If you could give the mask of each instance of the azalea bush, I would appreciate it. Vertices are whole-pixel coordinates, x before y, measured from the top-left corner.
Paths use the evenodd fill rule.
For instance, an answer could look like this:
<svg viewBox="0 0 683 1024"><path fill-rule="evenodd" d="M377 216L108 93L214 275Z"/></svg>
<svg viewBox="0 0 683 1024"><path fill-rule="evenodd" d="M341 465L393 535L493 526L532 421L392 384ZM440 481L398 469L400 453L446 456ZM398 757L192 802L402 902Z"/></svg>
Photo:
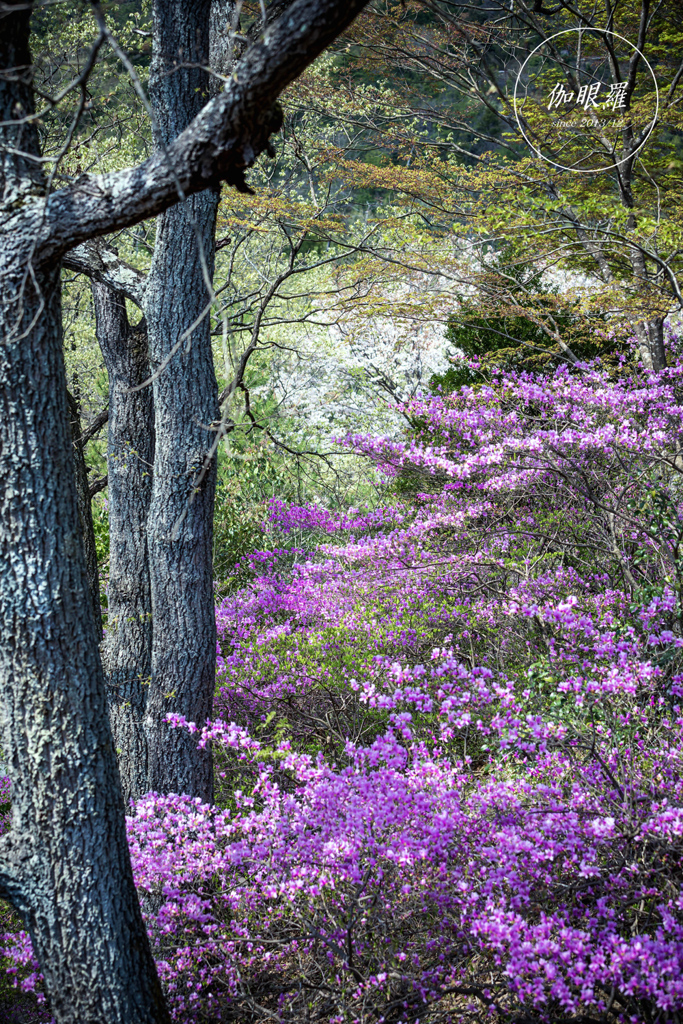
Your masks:
<svg viewBox="0 0 683 1024"><path fill-rule="evenodd" d="M683 1016L683 527L681 483L683 468L683 363L655 375L630 367L624 357L619 372L597 363L547 374L494 371L486 384L416 398L402 407L412 426L402 439L350 435L341 442L366 456L386 482L386 504L338 512L272 501L263 527L264 549L244 555L245 588L229 594L217 609L219 638L216 716L212 723L169 722L214 746L218 802L212 807L183 796L148 795L131 810L129 834L135 874L162 978L177 1021L443 1022L448 1021L679 1022ZM23 986L40 986L27 935L6 936L4 953L29 974Z"/></svg>

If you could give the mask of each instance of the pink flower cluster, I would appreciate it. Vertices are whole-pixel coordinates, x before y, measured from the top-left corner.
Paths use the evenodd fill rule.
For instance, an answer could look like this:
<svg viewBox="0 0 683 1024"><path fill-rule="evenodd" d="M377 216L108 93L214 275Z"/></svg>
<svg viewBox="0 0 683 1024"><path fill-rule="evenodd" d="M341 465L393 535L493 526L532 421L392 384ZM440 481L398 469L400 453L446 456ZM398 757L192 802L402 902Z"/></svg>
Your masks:
<svg viewBox="0 0 683 1024"><path fill-rule="evenodd" d="M321 1021L350 1024L501 1020L675 1024L683 1013L683 465L682 364L657 375L611 376L597 365L548 377L503 373L486 386L415 400L405 408L415 427L403 441L358 436L347 440L400 487L386 508L339 512L272 502L268 522L270 550L252 559L253 582L218 607L219 675L215 722L198 725L174 718L168 726L188 729L215 753L219 803L210 807L184 796L147 795L131 812L129 834L134 870L162 978L177 1021ZM6 936L4 954L28 970L36 969L27 935ZM284 539L295 530L311 534L293 556Z"/></svg>

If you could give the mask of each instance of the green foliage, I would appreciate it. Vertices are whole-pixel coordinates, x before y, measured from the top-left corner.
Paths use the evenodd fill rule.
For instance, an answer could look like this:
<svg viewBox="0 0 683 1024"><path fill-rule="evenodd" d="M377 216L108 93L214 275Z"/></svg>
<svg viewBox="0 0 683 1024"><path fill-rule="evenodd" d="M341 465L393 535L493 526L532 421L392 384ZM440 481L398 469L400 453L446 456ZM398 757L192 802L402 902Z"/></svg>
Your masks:
<svg viewBox="0 0 683 1024"><path fill-rule="evenodd" d="M100 579L100 602L102 607L103 619L106 626L106 612L108 605L108 600L106 590L106 582L109 572L109 555L110 551L109 536L109 524L108 503L101 492L93 500L91 506L96 548Z"/></svg>
<svg viewBox="0 0 683 1024"><path fill-rule="evenodd" d="M214 575L221 593L226 593L245 584L250 577L249 570L240 563L252 552L259 548L262 538L262 523L265 512L265 505L255 502L250 502L230 494L229 490L221 489L217 495L217 502L214 523Z"/></svg>
<svg viewBox="0 0 683 1024"><path fill-rule="evenodd" d="M92 506L93 522L98 560L99 566L104 566L108 565L109 557L109 524L108 505L106 500L100 494L93 499Z"/></svg>
<svg viewBox="0 0 683 1024"><path fill-rule="evenodd" d="M267 440L238 429L229 434L228 451L220 449L214 520L214 574L220 593L226 593L245 584L252 576L244 561L250 553L263 547L263 524L266 518L268 500L287 487L287 476L282 457ZM293 497L291 487L288 496Z"/></svg>
<svg viewBox="0 0 683 1024"><path fill-rule="evenodd" d="M474 385L488 378L488 371L494 367L552 372L559 362L584 361L600 356L612 357L619 346L612 333L608 333L606 315L583 310L579 299L562 297L558 286L547 283L537 265L508 242L484 257L482 270L475 277L477 291L475 295L460 296L459 308L448 320L446 338L461 355L446 372L432 376L428 384L432 392L450 393L465 385ZM472 359L478 363L477 370L466 364Z"/></svg>

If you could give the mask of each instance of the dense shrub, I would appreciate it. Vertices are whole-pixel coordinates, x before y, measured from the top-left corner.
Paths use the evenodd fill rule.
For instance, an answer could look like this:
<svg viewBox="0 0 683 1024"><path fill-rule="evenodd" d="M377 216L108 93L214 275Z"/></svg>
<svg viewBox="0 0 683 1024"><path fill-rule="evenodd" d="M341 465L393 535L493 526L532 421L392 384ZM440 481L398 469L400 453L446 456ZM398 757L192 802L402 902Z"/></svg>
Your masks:
<svg viewBox="0 0 683 1024"><path fill-rule="evenodd" d="M495 372L487 385L411 401L406 411L420 429L399 442L362 435L345 442L367 455L390 482L408 468L420 485L385 507L334 514L322 508L270 503L267 550L247 555L251 585L227 597L217 610L220 645L217 720L205 726L173 720L216 748L219 805L151 794L135 806L128 825L134 866L159 964L178 1021L449 1021L678 1022L683 1014L683 686L682 364L651 377L635 371L616 376L597 365L550 374ZM20 934L7 942L16 961L31 966L30 942ZM292 530L310 532L294 563Z"/></svg>

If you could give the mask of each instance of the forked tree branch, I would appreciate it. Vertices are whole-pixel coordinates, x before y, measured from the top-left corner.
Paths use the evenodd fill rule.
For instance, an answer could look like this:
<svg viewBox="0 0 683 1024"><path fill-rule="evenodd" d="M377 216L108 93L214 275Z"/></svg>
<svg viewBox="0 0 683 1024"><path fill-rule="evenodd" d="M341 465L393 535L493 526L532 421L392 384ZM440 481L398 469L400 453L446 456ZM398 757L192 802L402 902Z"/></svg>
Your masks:
<svg viewBox="0 0 683 1024"><path fill-rule="evenodd" d="M108 421L110 411L106 408L98 414L90 425L83 433L77 442L84 448L87 443L95 436Z"/></svg>
<svg viewBox="0 0 683 1024"><path fill-rule="evenodd" d="M237 65L224 92L209 102L183 133L163 153L158 151L139 166L99 176L85 175L67 187L51 194L46 200L36 200L34 209L39 215L33 259L38 262L52 261L89 239L130 226L163 211L183 197L226 182L246 191L244 172L268 146L269 136L281 126L282 114L275 102L283 90L347 27L369 0L298 0L266 31L264 39L251 46Z"/></svg>
<svg viewBox="0 0 683 1024"><path fill-rule="evenodd" d="M116 291L121 292L136 305L142 308L147 275L121 259L115 249L101 240L88 240L65 254L62 262L65 269L86 275L92 280L108 286Z"/></svg>

